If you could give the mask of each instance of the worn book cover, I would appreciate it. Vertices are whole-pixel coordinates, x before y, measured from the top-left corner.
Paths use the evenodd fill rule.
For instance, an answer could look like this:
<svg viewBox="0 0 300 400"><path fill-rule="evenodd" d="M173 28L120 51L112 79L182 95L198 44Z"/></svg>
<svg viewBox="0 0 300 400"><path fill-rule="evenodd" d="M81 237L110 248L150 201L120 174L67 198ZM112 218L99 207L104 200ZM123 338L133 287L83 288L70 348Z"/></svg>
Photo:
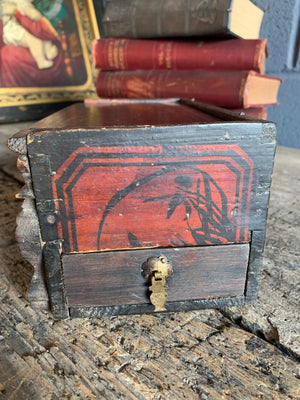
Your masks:
<svg viewBox="0 0 300 400"><path fill-rule="evenodd" d="M249 0L192 0L188 1L184 0L171 1L163 0L115 0L107 3L104 15L102 19L105 37L120 37L139 38L162 37L203 36L209 36L213 35L222 36L226 35L237 36L244 38L258 38L261 24L264 12Z"/></svg>
<svg viewBox="0 0 300 400"><path fill-rule="evenodd" d="M248 39L210 40L205 41L195 40L152 40L117 38L102 38L93 42L92 53L95 67L108 70L150 70L154 69L165 70L187 70L191 69L218 70L253 70L260 73L264 72L267 53L267 39Z"/></svg>
<svg viewBox="0 0 300 400"><path fill-rule="evenodd" d="M100 71L97 77L96 84L97 93L99 97L112 98L177 98L182 97L195 99L199 101L218 106L229 108L240 108L257 107L277 104L277 96L279 87L281 82L280 78L259 74L253 71L194 71L190 70L174 71L150 70L152 71Z"/></svg>

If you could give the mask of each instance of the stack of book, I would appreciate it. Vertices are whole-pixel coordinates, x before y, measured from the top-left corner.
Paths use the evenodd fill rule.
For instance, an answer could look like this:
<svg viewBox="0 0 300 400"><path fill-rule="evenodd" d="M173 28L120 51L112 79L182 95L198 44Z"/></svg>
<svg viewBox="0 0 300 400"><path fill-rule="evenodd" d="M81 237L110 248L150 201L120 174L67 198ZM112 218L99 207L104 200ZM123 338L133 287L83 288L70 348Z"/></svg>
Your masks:
<svg viewBox="0 0 300 400"><path fill-rule="evenodd" d="M264 75L267 53L267 40L258 38L264 12L249 0L213 0L209 1L197 0L171 2L167 0L114 0L107 3L102 23L106 37L93 42L93 58L95 66L100 69L96 81L97 95L101 98L158 99L167 98L188 98L233 110L260 118L267 119L266 106L277 104L277 97L281 79L273 76Z"/></svg>

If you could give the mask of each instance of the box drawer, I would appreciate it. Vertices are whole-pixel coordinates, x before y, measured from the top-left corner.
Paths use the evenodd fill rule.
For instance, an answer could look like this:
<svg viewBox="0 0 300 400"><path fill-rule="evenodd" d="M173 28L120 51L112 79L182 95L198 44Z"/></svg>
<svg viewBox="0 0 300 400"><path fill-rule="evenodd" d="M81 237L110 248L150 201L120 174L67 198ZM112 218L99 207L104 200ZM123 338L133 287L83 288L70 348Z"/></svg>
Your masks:
<svg viewBox="0 0 300 400"><path fill-rule="evenodd" d="M149 304L148 284L141 274L142 264L151 257L162 255L173 264L173 273L167 281L168 289L167 288L168 301L166 305L167 310L171 302L212 298L242 296L245 290L249 253L249 243L239 245L229 245L183 248L172 248L141 250L96 253L74 254L62 255L63 280L67 301L70 307L117 306L132 304L137 305Z"/></svg>

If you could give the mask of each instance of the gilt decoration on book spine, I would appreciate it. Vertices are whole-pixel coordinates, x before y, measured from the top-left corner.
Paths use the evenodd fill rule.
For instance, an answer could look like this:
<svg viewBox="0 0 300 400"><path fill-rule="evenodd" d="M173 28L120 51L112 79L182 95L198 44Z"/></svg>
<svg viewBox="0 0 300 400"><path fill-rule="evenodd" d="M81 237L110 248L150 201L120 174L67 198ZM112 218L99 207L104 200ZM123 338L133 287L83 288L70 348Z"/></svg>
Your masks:
<svg viewBox="0 0 300 400"><path fill-rule="evenodd" d="M177 71L167 71L151 70L149 71L100 71L97 78L96 85L97 93L99 97L114 98L134 98L138 99L149 98L190 98L206 103L222 107L231 108L240 108L257 107L277 104L277 94L281 79L256 73L255 71L193 71L189 70Z"/></svg>
<svg viewBox="0 0 300 400"><path fill-rule="evenodd" d="M206 41L194 40L155 40L115 38L94 40L92 50L94 65L98 68L106 70L150 70L154 69L165 70L190 70L194 69L217 70L253 70L260 73L264 72L267 53L267 43L266 39L257 39L249 40L239 39Z"/></svg>

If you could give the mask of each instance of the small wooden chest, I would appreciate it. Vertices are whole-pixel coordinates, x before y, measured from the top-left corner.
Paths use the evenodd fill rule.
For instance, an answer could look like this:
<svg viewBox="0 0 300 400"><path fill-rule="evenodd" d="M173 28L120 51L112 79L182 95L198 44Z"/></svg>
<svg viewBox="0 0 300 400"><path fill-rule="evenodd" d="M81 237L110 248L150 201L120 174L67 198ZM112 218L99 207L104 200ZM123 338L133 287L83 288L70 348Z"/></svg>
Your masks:
<svg viewBox="0 0 300 400"><path fill-rule="evenodd" d="M276 126L272 123L245 117L189 100L149 101L141 102L133 101L103 101L96 104L75 104L44 119L9 139L9 147L20 154L18 163L27 184L18 197L24 198L23 209L18 219L17 235L23 255L34 265L35 271L27 297L34 304L45 306L48 300L55 317L115 315L159 311L165 309L170 311L238 305L255 300L258 289L271 176L275 146ZM172 270L166 276L158 268L170 265ZM156 291L165 299L157 306Z"/></svg>

